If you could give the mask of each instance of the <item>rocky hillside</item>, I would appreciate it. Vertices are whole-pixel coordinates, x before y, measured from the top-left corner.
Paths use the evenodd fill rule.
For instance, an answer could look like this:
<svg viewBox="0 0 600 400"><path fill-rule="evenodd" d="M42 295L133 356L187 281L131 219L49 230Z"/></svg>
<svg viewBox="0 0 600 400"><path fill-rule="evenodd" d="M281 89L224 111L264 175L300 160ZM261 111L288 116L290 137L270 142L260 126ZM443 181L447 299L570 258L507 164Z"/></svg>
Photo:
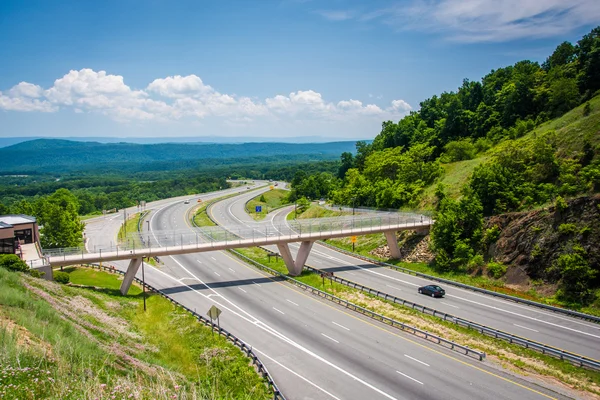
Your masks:
<svg viewBox="0 0 600 400"><path fill-rule="evenodd" d="M528 212L517 212L498 215L486 219L486 229L496 226L501 230L498 239L487 248L486 256L508 266L505 278L508 284L528 287L534 281L550 285L544 289L551 293L553 285L560 279L559 271L553 267L561 255L572 251L573 246L580 245L585 251L589 265L593 270L600 272L600 195L576 198L567 202L567 207L559 211L556 206Z"/></svg>

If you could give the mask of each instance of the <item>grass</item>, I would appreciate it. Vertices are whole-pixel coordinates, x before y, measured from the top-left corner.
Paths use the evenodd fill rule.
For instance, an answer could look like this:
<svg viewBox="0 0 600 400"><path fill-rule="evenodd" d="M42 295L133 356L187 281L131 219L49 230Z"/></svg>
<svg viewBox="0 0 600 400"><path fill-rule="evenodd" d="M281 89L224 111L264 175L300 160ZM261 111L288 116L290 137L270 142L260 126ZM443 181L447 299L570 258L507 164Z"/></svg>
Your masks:
<svg viewBox="0 0 600 400"><path fill-rule="evenodd" d="M193 223L197 226L212 226L216 225L209 217L207 213L207 209L209 204L209 202L204 202L197 208L193 218Z"/></svg>
<svg viewBox="0 0 600 400"><path fill-rule="evenodd" d="M351 215L351 212L347 212L329 209L321 206L317 204L312 203L306 210L302 211L298 210L300 212L293 211L286 216L287 220L298 219L305 219L318 218L335 217L345 215Z"/></svg>
<svg viewBox="0 0 600 400"><path fill-rule="evenodd" d="M487 360L495 362L505 368L520 374L531 375L536 375L542 378L551 377L565 386L596 395L600 395L600 373L576 367L568 363L513 344L483 335L476 331L464 328L432 316L423 314L375 296L369 295L352 288L322 278L317 274L304 270L300 276L294 278L308 285L332 294L375 312L419 328L480 351L486 352ZM266 250L258 248L244 248L236 251L246 256L286 275L287 269L281 259L276 262L272 257L269 263Z"/></svg>
<svg viewBox="0 0 600 400"><path fill-rule="evenodd" d="M196 321L193 317L156 294L148 297L148 312L143 312L139 287L127 296L114 294L120 283L116 275L88 269L74 268L68 270L74 283L88 285L91 281L96 288L88 289L60 285L0 269L0 399L73 399L90 398L107 399L145 398L164 399L265 399L273 396L240 350Z"/></svg>
<svg viewBox="0 0 600 400"><path fill-rule="evenodd" d="M144 217L145 213L137 213L129 215L129 216L125 223L121 225L118 234L118 238L120 242L127 240L127 246L133 246L139 248L143 247L139 235L134 235L128 236L134 232L139 232L138 228L140 220Z"/></svg>
<svg viewBox="0 0 600 400"><path fill-rule="evenodd" d="M269 211L290 203L287 199L290 192L282 189L273 189L255 197L246 204L246 211L256 220L261 220L265 218ZM256 206L262 206L262 211L258 213L255 212ZM264 198L264 202L260 200Z"/></svg>

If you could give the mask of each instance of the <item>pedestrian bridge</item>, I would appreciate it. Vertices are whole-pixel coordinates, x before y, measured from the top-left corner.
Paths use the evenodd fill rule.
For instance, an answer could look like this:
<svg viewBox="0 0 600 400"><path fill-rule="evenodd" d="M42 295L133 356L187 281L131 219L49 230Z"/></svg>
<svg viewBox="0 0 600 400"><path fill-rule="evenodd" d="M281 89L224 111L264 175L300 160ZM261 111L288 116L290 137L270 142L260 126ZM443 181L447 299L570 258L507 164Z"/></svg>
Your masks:
<svg viewBox="0 0 600 400"><path fill-rule="evenodd" d="M291 220L279 224L263 222L244 227L237 226L233 227L217 226L191 228L182 230L138 232L130 233L125 240L116 245L85 250L80 248L52 249L43 252L49 264L54 267L80 264L126 260L131 260L122 287L126 286L125 294L144 257L156 257L259 246L276 245L291 275L295 276L300 274L314 242L319 240L377 233L384 233L393 257L399 258L400 254L395 232L405 230L428 231L434 220L427 216L411 213L388 213L362 216L352 216L296 220ZM302 242L295 261L287 245L292 242Z"/></svg>

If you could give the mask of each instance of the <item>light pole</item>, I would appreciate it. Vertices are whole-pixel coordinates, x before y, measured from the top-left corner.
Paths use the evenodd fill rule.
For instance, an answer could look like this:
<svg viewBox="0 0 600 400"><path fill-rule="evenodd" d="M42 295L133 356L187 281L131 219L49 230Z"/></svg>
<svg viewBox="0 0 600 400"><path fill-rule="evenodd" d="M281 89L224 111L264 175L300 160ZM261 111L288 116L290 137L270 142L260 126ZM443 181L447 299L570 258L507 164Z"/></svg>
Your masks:
<svg viewBox="0 0 600 400"><path fill-rule="evenodd" d="M149 220L145 221L147 222L148 240L148 247L150 247L150 235L149 237L150 231L150 225L149 227L150 222Z"/></svg>
<svg viewBox="0 0 600 400"><path fill-rule="evenodd" d="M143 292L143 299L144 311L146 311L146 300L145 281L145 276L144 261L142 257L142 274Z"/></svg>

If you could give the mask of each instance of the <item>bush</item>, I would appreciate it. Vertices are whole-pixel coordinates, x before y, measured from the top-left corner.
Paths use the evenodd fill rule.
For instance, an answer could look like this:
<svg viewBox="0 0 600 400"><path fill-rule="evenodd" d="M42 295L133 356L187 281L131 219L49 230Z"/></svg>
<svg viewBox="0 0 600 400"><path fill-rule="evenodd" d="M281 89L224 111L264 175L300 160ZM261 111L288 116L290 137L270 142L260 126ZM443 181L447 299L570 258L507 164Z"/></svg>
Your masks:
<svg viewBox="0 0 600 400"><path fill-rule="evenodd" d="M266 198L265 200L264 194L260 196L259 201L263 203L266 203Z"/></svg>
<svg viewBox="0 0 600 400"><path fill-rule="evenodd" d="M594 299L593 283L598 273L589 264L587 260L587 254L581 246L574 245L572 251L561 255L552 266L561 276L559 297L568 301L574 301L586 305Z"/></svg>
<svg viewBox="0 0 600 400"><path fill-rule="evenodd" d="M559 233L567 235L568 234L573 234L577 232L577 227L575 224L571 223L564 223L566 224L561 224L558 229Z"/></svg>
<svg viewBox="0 0 600 400"><path fill-rule="evenodd" d="M11 271L27 272L29 269L28 265L15 254L5 254L0 256L0 267L7 269Z"/></svg>
<svg viewBox="0 0 600 400"><path fill-rule="evenodd" d="M55 281L62 284L66 284L70 282L70 276L69 274L65 272L57 271L58 272L54 272L53 276Z"/></svg>
<svg viewBox="0 0 600 400"><path fill-rule="evenodd" d="M489 262L491 263L488 263L487 268L488 274L492 276L493 278L498 279L504 275L506 275L505 274L507 270L507 266L500 263L493 262Z"/></svg>
<svg viewBox="0 0 600 400"><path fill-rule="evenodd" d="M474 255L468 263L467 268L468 272L472 273L480 268L485 264L483 256L479 254L475 255L475 257Z"/></svg>
<svg viewBox="0 0 600 400"><path fill-rule="evenodd" d="M477 152L476 148L472 143L470 139L464 139L462 140L452 141L445 145L444 149L445 151L443 158L445 162L453 162L465 160L469 160L474 158Z"/></svg>
<svg viewBox="0 0 600 400"><path fill-rule="evenodd" d="M555 203L556 210L560 212L565 210L568 208L568 204L567 203L561 196L557 196Z"/></svg>
<svg viewBox="0 0 600 400"><path fill-rule="evenodd" d="M591 107L589 102L586 102L583 109L583 114L584 116L588 116L591 112Z"/></svg>
<svg viewBox="0 0 600 400"><path fill-rule="evenodd" d="M35 278L41 278L46 274L43 272L38 270L32 269L29 272L30 276L34 277Z"/></svg>

